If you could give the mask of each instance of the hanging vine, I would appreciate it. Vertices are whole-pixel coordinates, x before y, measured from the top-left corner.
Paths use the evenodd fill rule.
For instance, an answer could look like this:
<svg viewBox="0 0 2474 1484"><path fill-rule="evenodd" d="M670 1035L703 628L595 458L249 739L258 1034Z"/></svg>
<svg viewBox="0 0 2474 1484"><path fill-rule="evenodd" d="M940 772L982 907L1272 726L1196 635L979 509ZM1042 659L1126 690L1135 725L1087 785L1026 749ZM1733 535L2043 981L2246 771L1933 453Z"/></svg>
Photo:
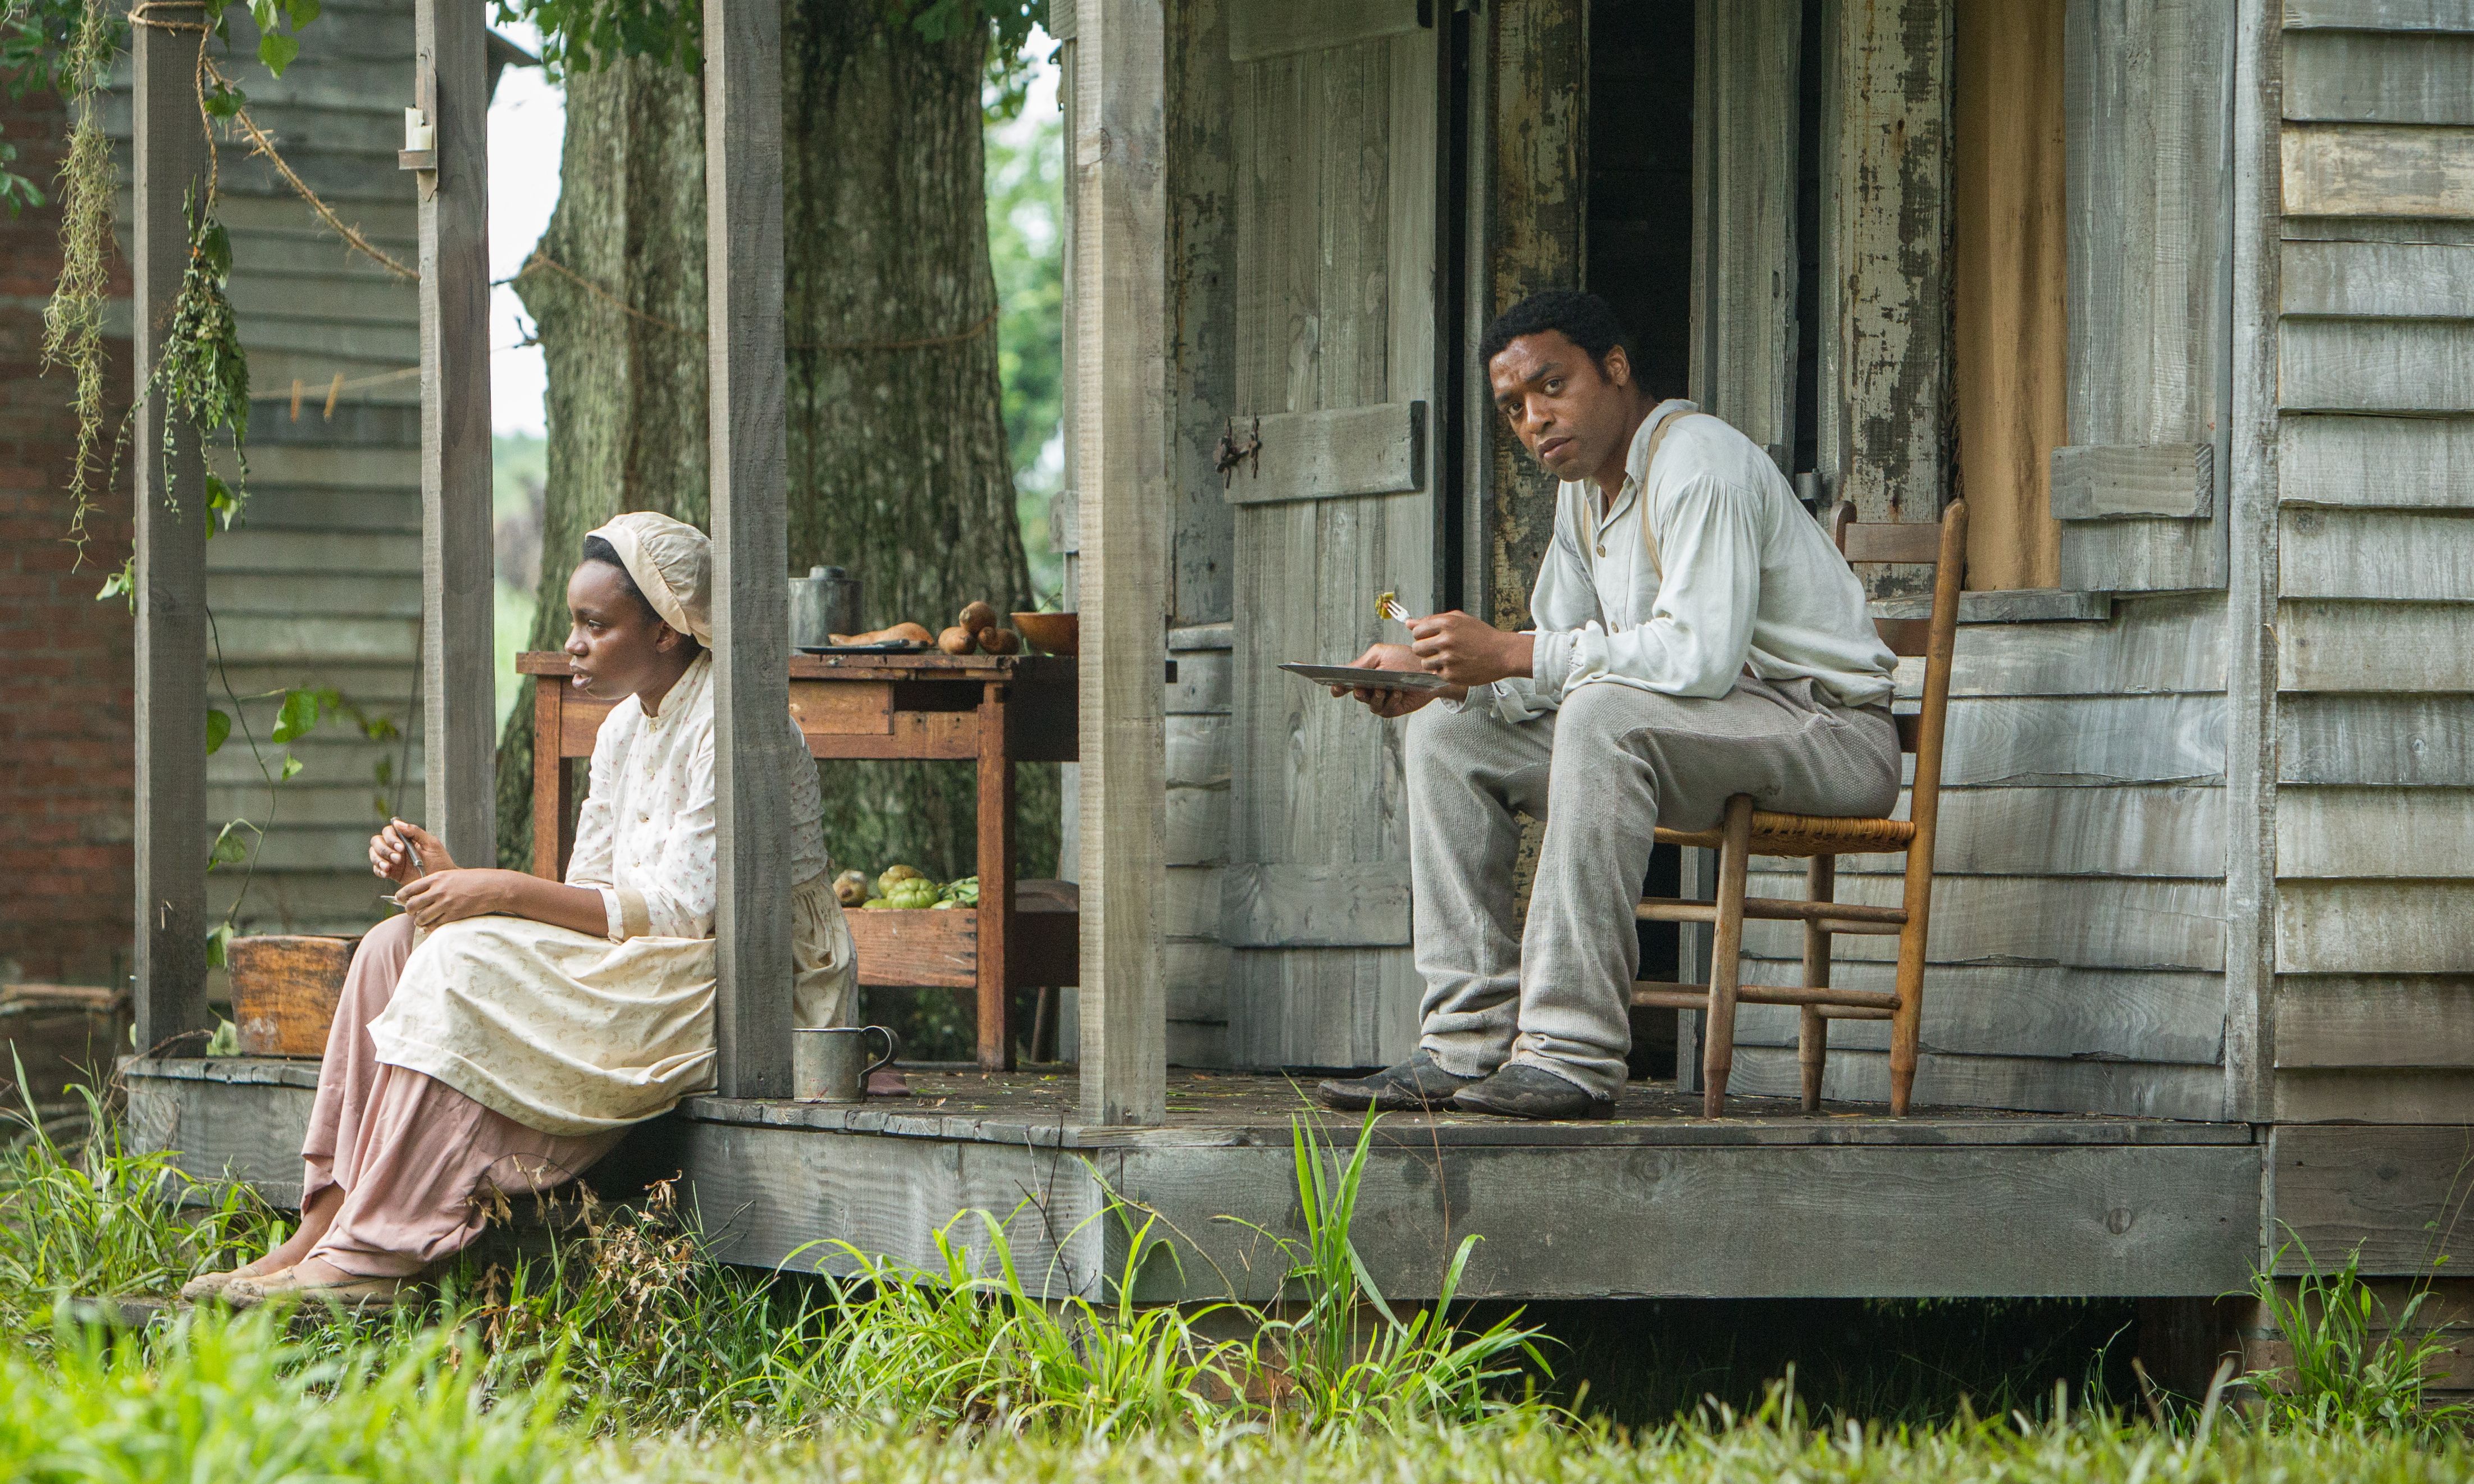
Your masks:
<svg viewBox="0 0 2474 1484"><path fill-rule="evenodd" d="M101 0L83 0L54 79L70 99L72 128L61 170L61 274L44 316L43 361L46 372L56 366L68 371L72 381L71 407L78 424L70 489L72 504L67 536L83 562L89 518L97 502L108 367L103 329L108 298L113 204L119 182L96 95L118 49L122 28ZM20 26L38 26L36 19L23 18Z"/></svg>

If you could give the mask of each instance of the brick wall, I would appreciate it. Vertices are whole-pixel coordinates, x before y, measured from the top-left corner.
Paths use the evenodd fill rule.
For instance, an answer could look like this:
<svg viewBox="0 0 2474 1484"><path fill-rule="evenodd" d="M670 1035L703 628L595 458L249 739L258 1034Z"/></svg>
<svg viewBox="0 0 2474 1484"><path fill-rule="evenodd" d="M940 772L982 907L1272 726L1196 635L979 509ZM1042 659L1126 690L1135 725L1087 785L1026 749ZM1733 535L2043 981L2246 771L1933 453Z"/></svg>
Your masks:
<svg viewBox="0 0 2474 1484"><path fill-rule="evenodd" d="M0 983L22 981L118 985L128 970L131 938L133 734L132 727L133 622L125 603L94 601L95 591L129 553L132 537L127 471L91 520L85 559L63 542L75 434L64 374L40 375L41 312L58 272L57 199L44 208L0 218ZM17 168L54 195L54 176L68 126L59 98L38 88L12 102L0 90L0 127L19 150ZM131 387L127 342L114 340L109 427L116 428ZM125 265L115 270L115 296L129 293Z"/></svg>

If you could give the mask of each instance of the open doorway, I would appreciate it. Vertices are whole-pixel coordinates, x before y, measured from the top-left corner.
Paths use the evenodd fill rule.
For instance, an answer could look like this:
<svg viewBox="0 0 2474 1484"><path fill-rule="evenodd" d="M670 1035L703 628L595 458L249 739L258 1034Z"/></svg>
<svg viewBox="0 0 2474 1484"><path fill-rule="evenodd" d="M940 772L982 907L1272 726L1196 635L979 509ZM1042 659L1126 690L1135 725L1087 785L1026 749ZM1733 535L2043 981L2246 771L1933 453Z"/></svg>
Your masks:
<svg viewBox="0 0 2474 1484"><path fill-rule="evenodd" d="M1684 396L1689 384L1691 333L1694 0L1592 0L1589 10L1588 201L1584 285L1609 301L1626 326L1641 383L1658 397ZM1670 1079L1675 1073L1677 1024L1674 1010L1635 1010L1632 1075ZM1676 924L1639 923L1642 979L1680 981L1680 933ZM1663 844L1654 849L1644 893L1664 896L1680 894L1681 850Z"/></svg>

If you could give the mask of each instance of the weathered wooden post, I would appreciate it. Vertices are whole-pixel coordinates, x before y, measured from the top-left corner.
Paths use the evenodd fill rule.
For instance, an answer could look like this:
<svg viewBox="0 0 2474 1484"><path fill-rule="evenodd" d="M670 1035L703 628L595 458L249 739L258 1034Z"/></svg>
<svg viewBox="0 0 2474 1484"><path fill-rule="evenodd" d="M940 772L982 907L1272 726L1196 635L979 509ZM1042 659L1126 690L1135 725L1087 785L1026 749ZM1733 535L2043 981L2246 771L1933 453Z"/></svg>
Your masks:
<svg viewBox="0 0 2474 1484"><path fill-rule="evenodd" d="M422 426L424 815L460 864L495 864L494 534L493 528L486 132L489 86L483 10L469 0L416 0L414 36L417 101L435 133L430 169L418 171Z"/></svg>
<svg viewBox="0 0 2474 1484"><path fill-rule="evenodd" d="M789 1093L791 955L788 909L789 837L765 781L779 774L788 703L787 463L780 30L780 0L707 0L704 16L710 360L711 518L715 553L716 813L721 832L718 908L717 1088L726 1097L784 1097Z"/></svg>
<svg viewBox="0 0 2474 1484"><path fill-rule="evenodd" d="M1081 0L1076 8L1069 149L1074 209L1075 482L1079 492L1081 650L1079 679L1081 886L1080 1081L1083 1117L1101 1125L1157 1124L1165 1119L1166 1010L1161 919L1165 856L1164 707L1166 539L1171 503L1166 475L1164 18L1161 0Z"/></svg>
<svg viewBox="0 0 2474 1484"><path fill-rule="evenodd" d="M205 551L207 519L202 452L196 431L183 419L174 427L171 456L163 455L166 398L143 395L160 358L166 327L189 254L188 201L203 188L207 146L194 91L204 31L202 10L159 7L157 18L133 26L134 363L138 401L133 442L136 621L134 694L134 1015L138 1049L195 1056L209 1023L206 999L206 628Z"/></svg>

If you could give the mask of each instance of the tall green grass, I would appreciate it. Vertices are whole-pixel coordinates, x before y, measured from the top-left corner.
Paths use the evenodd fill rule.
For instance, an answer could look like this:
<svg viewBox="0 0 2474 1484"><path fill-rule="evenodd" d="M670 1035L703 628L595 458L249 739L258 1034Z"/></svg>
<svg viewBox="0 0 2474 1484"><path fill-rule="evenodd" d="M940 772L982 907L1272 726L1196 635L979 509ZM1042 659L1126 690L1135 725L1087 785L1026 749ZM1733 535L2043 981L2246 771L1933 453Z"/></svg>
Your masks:
<svg viewBox="0 0 2474 1484"><path fill-rule="evenodd" d="M2426 1405L2427 1377L2452 1346L2446 1334L2420 1320L2433 1292L2428 1282L2415 1285L2403 1306L2392 1314L2361 1274L2359 1248L2334 1272L2322 1273L2306 1247L2295 1241L2305 1268L2289 1292L2273 1275L2285 1254L2253 1280L2252 1294L2290 1347L2292 1364L2251 1372L2244 1378L2260 1395L2263 1421L2277 1430L2325 1433L2377 1431L2432 1437L2462 1430L2474 1420L2474 1408L2461 1402Z"/></svg>

